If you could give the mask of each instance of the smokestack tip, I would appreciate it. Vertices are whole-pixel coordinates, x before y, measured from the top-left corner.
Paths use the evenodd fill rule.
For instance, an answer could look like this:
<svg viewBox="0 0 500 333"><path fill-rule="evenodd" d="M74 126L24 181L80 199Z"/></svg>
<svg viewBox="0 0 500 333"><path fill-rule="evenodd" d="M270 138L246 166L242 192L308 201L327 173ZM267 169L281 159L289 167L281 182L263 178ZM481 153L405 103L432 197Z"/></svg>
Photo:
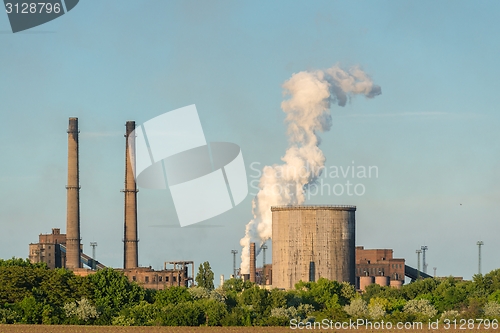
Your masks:
<svg viewBox="0 0 500 333"><path fill-rule="evenodd" d="M69 120L68 133L74 133L78 132L78 118L76 117L70 117Z"/></svg>
<svg viewBox="0 0 500 333"><path fill-rule="evenodd" d="M127 121L126 124L126 135L127 135L134 131L136 127L135 125L135 121Z"/></svg>

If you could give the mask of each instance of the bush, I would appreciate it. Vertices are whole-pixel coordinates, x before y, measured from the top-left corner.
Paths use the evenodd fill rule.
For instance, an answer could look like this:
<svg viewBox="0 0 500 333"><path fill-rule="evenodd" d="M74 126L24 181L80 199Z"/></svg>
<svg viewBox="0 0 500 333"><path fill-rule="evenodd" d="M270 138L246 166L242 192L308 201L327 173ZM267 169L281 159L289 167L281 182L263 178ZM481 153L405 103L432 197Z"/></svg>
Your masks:
<svg viewBox="0 0 500 333"><path fill-rule="evenodd" d="M66 317L70 318L71 317L76 317L79 321L84 323L90 321L99 317L99 313L97 312L96 307L91 304L86 298L83 298L79 301L67 303L64 305L64 309Z"/></svg>
<svg viewBox="0 0 500 333"><path fill-rule="evenodd" d="M370 304L368 307L368 314L370 318L375 319L379 319L385 316L386 312L381 304Z"/></svg>
<svg viewBox="0 0 500 333"><path fill-rule="evenodd" d="M447 319L451 321L458 319L459 319L460 315L460 314L458 311L454 310L449 310L444 312L443 312L440 317L440 321L442 322Z"/></svg>
<svg viewBox="0 0 500 333"><path fill-rule="evenodd" d="M406 304L403 309L404 312L415 316L418 319L423 320L427 320L436 316L438 312L430 302L429 300L425 299L421 299L415 300L409 300Z"/></svg>
<svg viewBox="0 0 500 333"><path fill-rule="evenodd" d="M489 318L492 319L500 319L500 303L498 303L494 301L489 301L484 307L484 315Z"/></svg>
<svg viewBox="0 0 500 333"><path fill-rule="evenodd" d="M12 324L16 323L20 321L20 317L16 311L6 308L4 309L0 308L0 324Z"/></svg>
<svg viewBox="0 0 500 333"><path fill-rule="evenodd" d="M366 318L368 314L368 309L367 304L363 299L359 298L354 298L349 305L344 306L344 309L346 313L350 316L354 318Z"/></svg>

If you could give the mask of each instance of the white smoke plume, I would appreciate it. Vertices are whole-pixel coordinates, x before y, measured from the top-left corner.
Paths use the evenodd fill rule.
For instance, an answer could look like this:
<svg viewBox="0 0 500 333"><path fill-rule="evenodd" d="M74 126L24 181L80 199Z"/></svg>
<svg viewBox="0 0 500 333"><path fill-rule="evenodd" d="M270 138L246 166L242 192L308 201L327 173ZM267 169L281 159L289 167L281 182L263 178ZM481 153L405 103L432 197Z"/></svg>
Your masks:
<svg viewBox="0 0 500 333"><path fill-rule="evenodd" d="M291 97L282 102L281 107L286 114L287 133L289 137L289 148L281 159L285 164L265 166L259 184L260 190L252 202L253 219L246 225L245 237L240 240L240 244L243 248L241 255L241 274L249 274L249 249L251 241L256 243L256 255L260 251L260 247L264 242L272 237L272 219L271 206L303 204L305 200L305 193L307 185L314 183L320 175L325 163L325 156L319 148L320 140L319 133L330 130L332 121L330 110L331 102L336 103L340 106L344 106L351 97L357 94L362 94L369 98L373 98L381 93L381 88L373 83L370 77L357 66L345 71L336 65L327 70L305 71L293 74L291 78L283 84L284 94Z"/></svg>

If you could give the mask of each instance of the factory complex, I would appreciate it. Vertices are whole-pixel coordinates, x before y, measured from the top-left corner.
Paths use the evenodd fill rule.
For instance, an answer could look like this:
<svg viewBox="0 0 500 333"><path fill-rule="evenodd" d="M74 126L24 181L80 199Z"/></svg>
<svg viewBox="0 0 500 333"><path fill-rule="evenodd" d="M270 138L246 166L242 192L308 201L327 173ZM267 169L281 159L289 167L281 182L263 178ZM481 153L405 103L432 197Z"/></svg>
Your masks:
<svg viewBox="0 0 500 333"><path fill-rule="evenodd" d="M321 278L350 283L362 291L369 285L375 283L382 286L401 287L406 276L413 280L430 276L405 264L405 259L393 257L393 249L366 249L355 244L355 206L327 205L288 205L271 207L272 215L272 264L265 263L266 244L250 243L250 274L241 274L233 267L235 276L269 288L292 289L298 281L316 281ZM70 118L68 130L68 164L66 233L61 233L61 229L53 228L51 234L39 234L38 243L29 244L29 258L32 263L45 262L49 268L66 268L79 275L86 275L107 267L95 259L95 252L90 256L84 253L80 235L79 164L79 137L78 118ZM166 261L162 270L155 270L150 267L138 267L137 187L134 175L135 163L135 138L132 134L135 129L135 121L127 121L125 136L125 184L124 189L123 268L119 268L130 281L134 281L146 287L160 290L172 286L194 286L194 261ZM256 255L263 253L264 258L262 267L256 266Z"/></svg>

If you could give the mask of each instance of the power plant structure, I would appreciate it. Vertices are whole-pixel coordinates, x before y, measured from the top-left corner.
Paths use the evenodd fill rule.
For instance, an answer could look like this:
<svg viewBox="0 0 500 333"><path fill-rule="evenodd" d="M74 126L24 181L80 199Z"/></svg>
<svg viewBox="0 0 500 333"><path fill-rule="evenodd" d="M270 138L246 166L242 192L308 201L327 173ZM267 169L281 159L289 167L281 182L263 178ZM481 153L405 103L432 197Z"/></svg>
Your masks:
<svg viewBox="0 0 500 333"><path fill-rule="evenodd" d="M83 253L83 247L81 243L80 227L79 172L79 137L78 118L71 117L69 121L68 134L68 170L67 197L67 217L66 234L61 233L59 228L53 228L51 234L40 234L38 243L29 244L29 258L32 263L43 262L47 264L49 268L68 268L76 274L84 276L107 267L93 258ZM123 269L118 269L132 281L138 282L147 288L160 289L171 286L187 286L193 283L194 261L177 261L165 262L162 270L156 271L150 267L139 267L138 262L137 188L134 175L135 161L135 138L131 134L135 129L135 121L126 121L125 173L124 204L124 236ZM88 267L88 269L83 268L83 264Z"/></svg>
<svg viewBox="0 0 500 333"><path fill-rule="evenodd" d="M321 278L343 282L348 282L356 286L358 290L363 291L371 284L401 288L407 276L413 281L419 278L429 278L429 275L405 264L405 258L393 258L393 249L366 249L362 246L355 246L355 206L321 205L291 205L271 207L272 215L272 264L267 265L264 261L263 267L256 267L255 243L250 243L250 273L241 275L243 279L251 281L269 288L292 289L300 281L308 281L313 282Z"/></svg>
<svg viewBox="0 0 500 333"><path fill-rule="evenodd" d="M256 264L255 247L255 243L251 243L250 246L250 272L249 281L255 283L256 281Z"/></svg>
<svg viewBox="0 0 500 333"><path fill-rule="evenodd" d="M66 251L66 267L72 270L82 267L80 260L80 208L79 193L80 189L79 178L79 139L78 118L69 118L68 137L68 180L66 188L67 190L67 198Z"/></svg>
<svg viewBox="0 0 500 333"><path fill-rule="evenodd" d="M375 283L381 286L391 286L399 289L403 284L405 279L405 259L399 258L393 258L393 249L366 249L362 246L356 246L356 284L357 288L363 291L370 285Z"/></svg>
<svg viewBox="0 0 500 333"><path fill-rule="evenodd" d="M68 135L68 176L66 190L67 188L67 203L66 234L62 234L59 228L53 228L51 234L39 234L39 243L29 244L29 258L32 263L45 262L49 268L67 268L84 275L86 274L82 264L86 264L89 267L104 268L105 266L83 253L83 247L81 243L80 230L80 202L79 193L80 189L79 178L79 135L78 118L73 117L69 118Z"/></svg>
<svg viewBox="0 0 500 333"><path fill-rule="evenodd" d="M187 286L194 281L187 268L191 267L192 276L194 272L194 261L185 261L165 262L163 270L156 271L149 267L139 267L138 262L138 240L137 205L137 188L134 173L136 165L135 138L132 134L135 129L135 121L127 121L125 137L126 138L125 161L125 187L123 191L125 196L124 205L124 263L122 272L128 277L130 281L141 283L144 287L159 290L172 286Z"/></svg>
<svg viewBox="0 0 500 333"><path fill-rule="evenodd" d="M299 205L292 206L275 206L271 208L272 214L272 257L273 287L288 289L292 289L298 281L316 281L320 278L355 284L355 206L349 206L323 205L319 206Z"/></svg>
<svg viewBox="0 0 500 333"><path fill-rule="evenodd" d="M389 249L365 249L361 246L355 247L355 218L356 206L330 205L288 205L271 207L272 217L272 264L267 264L265 258L266 243L262 244L258 251L255 243L250 243L250 273L242 275L243 279L271 288L292 289L300 281L314 282L321 278L343 282L349 282L362 291L370 284L374 283L384 286L400 287L404 282L405 276L414 279L432 277L420 270L420 259L417 269L405 265L405 259L393 258L393 251ZM80 231L79 135L78 118L69 118L68 137L68 166L66 234L62 233L59 228L53 228L51 234L40 234L38 243L29 244L29 258L32 263L45 262L49 268L67 268L79 275L86 275L107 267L95 259L95 250L91 257L83 253ZM162 289L171 286L193 286L194 261L177 261L165 262L162 270L155 270L150 267L139 267L138 258L137 184L134 176L135 162L135 138L132 134L135 129L135 121L127 121L125 135L125 171L124 192L123 268L119 269L131 281L135 281L147 288ZM256 266L256 255L263 250L263 267ZM233 258L233 275L238 276L235 263L237 250L232 250ZM92 244L94 251L97 243Z"/></svg>
<svg viewBox="0 0 500 333"><path fill-rule="evenodd" d="M135 136L131 135L135 129L135 121L127 121L126 126L126 132L125 136L126 140L125 159L125 187L123 191L125 196L124 219L124 263L123 265L124 269L134 268L138 267L138 243L137 220L137 189L134 175L135 163Z"/></svg>

